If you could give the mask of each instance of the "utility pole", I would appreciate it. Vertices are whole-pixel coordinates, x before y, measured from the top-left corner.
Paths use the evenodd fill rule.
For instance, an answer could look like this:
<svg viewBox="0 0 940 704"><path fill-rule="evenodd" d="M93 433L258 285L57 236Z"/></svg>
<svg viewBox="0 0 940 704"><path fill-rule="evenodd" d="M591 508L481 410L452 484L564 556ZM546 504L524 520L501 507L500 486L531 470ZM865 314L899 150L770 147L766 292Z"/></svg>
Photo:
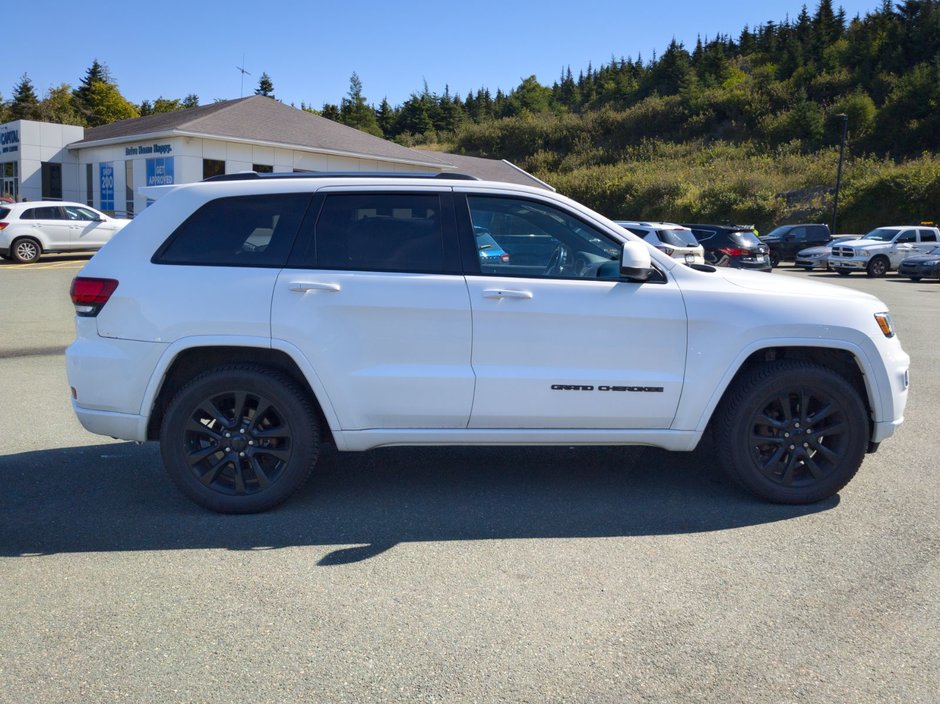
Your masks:
<svg viewBox="0 0 940 704"><path fill-rule="evenodd" d="M842 119L842 131L836 184L835 189L831 232L833 236L837 233L836 227L839 196L842 175L845 145L846 143L848 118L847 114L843 113L835 116Z"/></svg>

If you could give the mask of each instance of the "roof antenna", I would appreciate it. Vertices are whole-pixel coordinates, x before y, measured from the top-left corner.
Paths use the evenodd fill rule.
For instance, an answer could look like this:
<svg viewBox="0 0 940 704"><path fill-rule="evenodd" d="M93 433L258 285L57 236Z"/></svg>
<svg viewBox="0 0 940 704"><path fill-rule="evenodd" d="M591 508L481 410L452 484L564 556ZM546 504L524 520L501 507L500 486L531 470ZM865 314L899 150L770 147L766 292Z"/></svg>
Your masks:
<svg viewBox="0 0 940 704"><path fill-rule="evenodd" d="M244 85L244 75L251 75L251 73L244 69L245 61L245 57L243 53L243 58L241 66L236 66L236 69L240 71L241 75L240 98L244 95L243 91Z"/></svg>

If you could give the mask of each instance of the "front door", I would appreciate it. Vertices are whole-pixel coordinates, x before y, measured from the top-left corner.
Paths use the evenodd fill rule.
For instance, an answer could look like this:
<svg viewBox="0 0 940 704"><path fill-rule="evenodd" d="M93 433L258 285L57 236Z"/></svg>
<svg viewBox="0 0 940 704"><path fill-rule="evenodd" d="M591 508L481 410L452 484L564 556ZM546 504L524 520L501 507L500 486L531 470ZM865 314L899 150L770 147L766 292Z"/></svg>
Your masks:
<svg viewBox="0 0 940 704"><path fill-rule="evenodd" d="M71 243L72 249L99 249L114 235L118 228L114 222L108 219L104 219L96 212L86 207L66 205L64 209L69 222Z"/></svg>
<svg viewBox="0 0 940 704"><path fill-rule="evenodd" d="M460 214L469 215L474 228L484 228L508 256L508 262L479 255L479 274L467 276L473 319L473 368L477 381L470 428L668 428L674 417L682 388L686 362L687 326L684 304L677 286L663 272L646 284L626 281L619 277L620 242L577 215L539 201L512 196L498 197L468 195Z"/></svg>

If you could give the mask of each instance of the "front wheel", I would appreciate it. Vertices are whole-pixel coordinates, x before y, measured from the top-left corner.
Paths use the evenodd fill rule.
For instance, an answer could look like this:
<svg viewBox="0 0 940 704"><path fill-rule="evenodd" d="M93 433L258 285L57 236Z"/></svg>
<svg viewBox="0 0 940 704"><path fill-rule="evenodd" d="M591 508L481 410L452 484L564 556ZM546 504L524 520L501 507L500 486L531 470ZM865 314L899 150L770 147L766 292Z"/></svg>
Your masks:
<svg viewBox="0 0 940 704"><path fill-rule="evenodd" d="M828 498L844 487L855 475L864 457L869 441L868 414L859 393L846 379L830 369L811 362L782 360L754 367L738 378L728 390L717 411L715 428L716 448L720 461L731 476L752 493L771 502L789 504L809 504Z"/></svg>
<svg viewBox="0 0 940 704"><path fill-rule="evenodd" d="M913 282L918 282L920 281L922 277L920 276L910 276L909 279Z"/></svg>
<svg viewBox="0 0 940 704"><path fill-rule="evenodd" d="M781 260L778 255L772 253L770 256L770 262L772 267L775 268L779 267Z"/></svg>
<svg viewBox="0 0 940 704"><path fill-rule="evenodd" d="M847 276L852 272L847 270L837 269L837 274L841 276Z"/></svg>
<svg viewBox="0 0 940 704"><path fill-rule="evenodd" d="M222 513L253 513L273 508L294 494L307 480L316 462L319 449L319 423L308 396L288 378L267 368L250 365L234 365L202 373L180 390L169 404L160 432L161 454L170 478L186 496L203 507Z"/></svg>
<svg viewBox="0 0 940 704"><path fill-rule="evenodd" d="M867 275L870 277L884 277L889 269L889 262L884 256L876 256L867 264Z"/></svg>

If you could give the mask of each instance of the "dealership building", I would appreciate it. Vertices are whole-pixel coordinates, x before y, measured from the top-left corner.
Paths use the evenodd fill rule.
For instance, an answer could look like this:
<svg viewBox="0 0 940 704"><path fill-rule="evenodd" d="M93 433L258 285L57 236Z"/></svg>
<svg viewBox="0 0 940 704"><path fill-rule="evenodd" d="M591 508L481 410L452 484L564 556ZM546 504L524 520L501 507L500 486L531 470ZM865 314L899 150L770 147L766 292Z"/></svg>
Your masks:
<svg viewBox="0 0 940 704"><path fill-rule="evenodd" d="M178 111L125 120L93 128L19 120L0 125L0 192L17 200L65 200L85 203L104 211L130 216L146 207L148 199L137 191L140 186L190 183L212 176L251 170L261 172L398 172L465 173L482 178L547 188L552 188L509 162L410 149L260 95Z"/></svg>

